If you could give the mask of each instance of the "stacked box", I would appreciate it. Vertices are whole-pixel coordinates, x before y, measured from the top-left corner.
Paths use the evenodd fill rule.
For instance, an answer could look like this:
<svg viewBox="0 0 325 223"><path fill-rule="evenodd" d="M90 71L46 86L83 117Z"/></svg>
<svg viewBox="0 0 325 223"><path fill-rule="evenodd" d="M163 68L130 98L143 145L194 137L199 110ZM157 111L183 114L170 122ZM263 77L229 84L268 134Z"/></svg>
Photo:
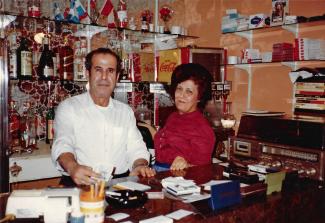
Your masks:
<svg viewBox="0 0 325 223"><path fill-rule="evenodd" d="M294 52L293 48L293 44L289 43L275 43L277 44L273 44L272 61L275 62L288 61L292 61L293 59Z"/></svg>

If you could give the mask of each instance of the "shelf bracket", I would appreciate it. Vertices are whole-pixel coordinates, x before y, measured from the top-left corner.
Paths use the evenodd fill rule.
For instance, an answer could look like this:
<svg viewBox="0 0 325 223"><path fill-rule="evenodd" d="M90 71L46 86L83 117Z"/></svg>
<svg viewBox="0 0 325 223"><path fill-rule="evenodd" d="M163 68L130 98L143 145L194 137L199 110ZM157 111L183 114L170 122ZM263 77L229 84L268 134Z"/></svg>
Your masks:
<svg viewBox="0 0 325 223"><path fill-rule="evenodd" d="M248 40L249 42L249 48L252 48L253 42L253 30L247 30L249 31L245 31L235 32L234 34L244 38Z"/></svg>
<svg viewBox="0 0 325 223"><path fill-rule="evenodd" d="M281 64L290 68L292 68L290 69L294 71L297 70L298 66L298 62L281 62Z"/></svg>
<svg viewBox="0 0 325 223"><path fill-rule="evenodd" d="M236 68L244 70L248 73L248 87L247 98L247 102L246 109L249 110L251 109L251 102L252 86L252 65L250 64L237 64L233 66L237 67Z"/></svg>
<svg viewBox="0 0 325 223"><path fill-rule="evenodd" d="M289 25L282 25L282 27L283 29L293 33L295 36L295 38L298 38L299 28L299 24L293 24Z"/></svg>

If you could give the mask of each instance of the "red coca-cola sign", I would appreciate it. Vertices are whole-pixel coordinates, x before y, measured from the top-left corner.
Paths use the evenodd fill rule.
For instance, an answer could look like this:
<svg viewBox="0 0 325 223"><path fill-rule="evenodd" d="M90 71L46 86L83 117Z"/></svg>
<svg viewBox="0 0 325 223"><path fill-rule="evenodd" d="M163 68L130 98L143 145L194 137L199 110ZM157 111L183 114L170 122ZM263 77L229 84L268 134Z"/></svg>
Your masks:
<svg viewBox="0 0 325 223"><path fill-rule="evenodd" d="M159 70L161 72L173 72L173 70L174 70L176 66L176 62L173 62L168 60L166 61L161 63Z"/></svg>

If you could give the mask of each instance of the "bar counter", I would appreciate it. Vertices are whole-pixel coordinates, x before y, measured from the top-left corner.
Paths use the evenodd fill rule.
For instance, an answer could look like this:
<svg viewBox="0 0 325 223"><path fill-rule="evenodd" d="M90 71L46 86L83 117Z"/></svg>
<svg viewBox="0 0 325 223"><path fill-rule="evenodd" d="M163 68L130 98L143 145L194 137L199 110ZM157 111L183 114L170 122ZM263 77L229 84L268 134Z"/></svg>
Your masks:
<svg viewBox="0 0 325 223"><path fill-rule="evenodd" d="M174 222L200 222L235 223L282 223L301 222L316 223L325 222L325 193L324 184L314 181L302 180L292 185L285 190L281 192L274 193L265 197L261 196L256 197L252 196L243 199L241 204L213 213L210 209L206 201L199 201L191 204L187 204L180 201L165 197L163 200L149 200L142 208L132 209L114 209L111 207L106 208L106 216L120 212L128 213L130 217L123 220L129 220L133 222L137 222L141 220L160 215L164 215L180 209L190 210L196 213ZM191 167L186 170L172 173L170 171L158 173L155 178L149 179L141 179L140 182L151 186L153 191L161 191L160 179L170 176L182 176L186 179L193 179L199 185L207 182L212 179L217 180L222 178L223 167L216 164L211 165ZM113 220L106 218L104 222L114 222Z"/></svg>
<svg viewBox="0 0 325 223"><path fill-rule="evenodd" d="M235 223L248 223L252 222L257 223L306 223L318 223L325 222L325 194L324 183L306 180L296 180L298 181L283 188L282 192L277 192L267 196L252 196L244 198L240 204L214 212L210 210L206 200L187 204L166 193L164 199L148 200L143 207L130 209L118 209L108 206L105 211L105 222L116 222L107 216L120 212L129 213L129 217L118 222L128 221L135 222L160 215L165 215L177 210L182 209L193 211L193 214L174 222L200 222ZM216 180L222 179L223 166L215 164L192 167L184 171L172 172L168 171L159 173L153 178L142 178L139 182L145 184L150 185L153 191L161 191L161 179L171 176L182 176L186 179L193 179L199 185L207 182L213 179ZM1 206L3 211L6 196L1 196ZM41 222L39 221L33 221L29 220L17 220L13 222Z"/></svg>

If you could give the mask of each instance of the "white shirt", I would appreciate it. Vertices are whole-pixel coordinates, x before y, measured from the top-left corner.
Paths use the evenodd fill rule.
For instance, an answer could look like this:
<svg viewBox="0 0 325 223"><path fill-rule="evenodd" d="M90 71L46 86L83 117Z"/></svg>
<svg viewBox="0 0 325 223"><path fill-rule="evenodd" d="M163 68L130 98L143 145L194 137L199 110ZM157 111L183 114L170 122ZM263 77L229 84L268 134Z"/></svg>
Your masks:
<svg viewBox="0 0 325 223"><path fill-rule="evenodd" d="M57 161L61 153L69 152L73 154L79 164L89 166L95 169L111 168L112 166L116 167L115 174L120 174L132 169L133 162L137 159L142 158L149 160L149 154L143 141L141 134L136 126L136 121L132 109L127 105L112 98L110 98L108 107L100 107L95 104L88 92L64 100L58 107L55 115L54 126L54 142L52 148L52 158L58 170L62 171L66 175L63 169Z"/></svg>

